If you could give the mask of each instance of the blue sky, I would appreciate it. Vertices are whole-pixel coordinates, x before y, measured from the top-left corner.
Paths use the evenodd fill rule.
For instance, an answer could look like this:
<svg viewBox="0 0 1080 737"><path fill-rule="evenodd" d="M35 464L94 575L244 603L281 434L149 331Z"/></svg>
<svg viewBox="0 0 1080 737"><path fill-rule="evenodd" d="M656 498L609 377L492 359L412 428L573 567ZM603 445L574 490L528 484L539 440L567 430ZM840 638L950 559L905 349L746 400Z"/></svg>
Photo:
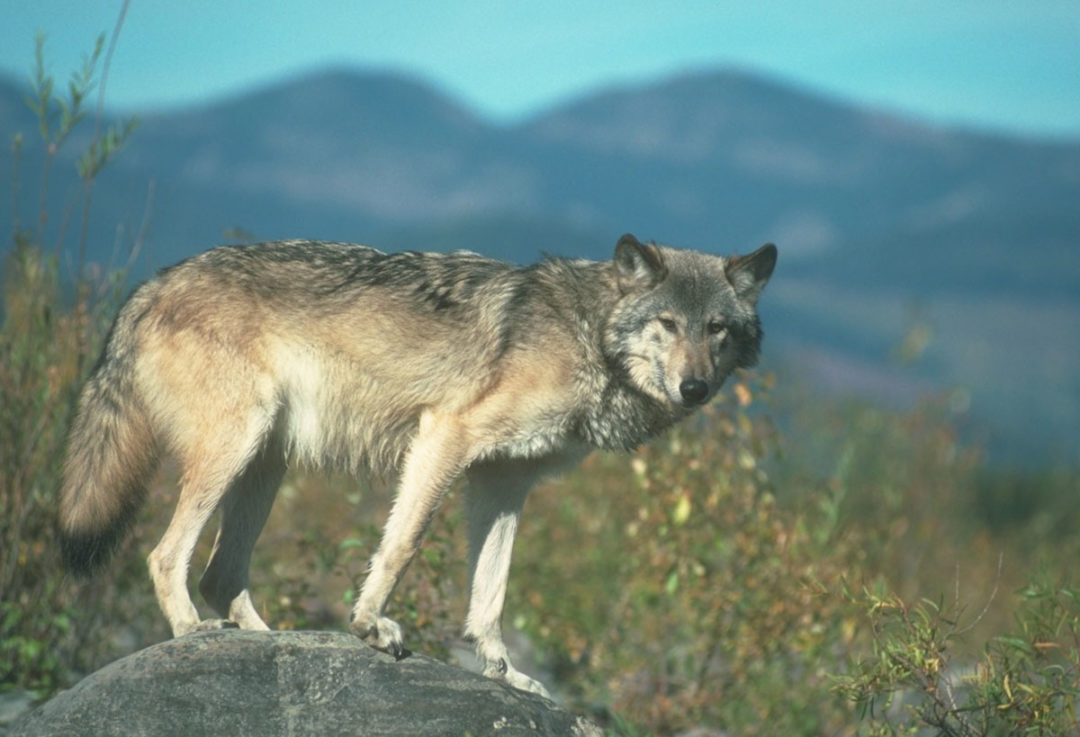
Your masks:
<svg viewBox="0 0 1080 737"><path fill-rule="evenodd" d="M510 122L598 87L646 82L690 69L735 66L758 71L826 93L938 123L1042 135L1080 137L1080 4L1075 0L764 0L760 2L623 0L600 3L587 0L402 0L396 3L341 0L132 0L115 54L107 90L110 107L145 112L199 102L320 67L347 65L404 70L429 80L488 118ZM34 33L45 31L50 70L61 80L78 65L99 32L112 30L121 0L38 0L8 4L0 28L0 72L25 80L32 65Z"/></svg>

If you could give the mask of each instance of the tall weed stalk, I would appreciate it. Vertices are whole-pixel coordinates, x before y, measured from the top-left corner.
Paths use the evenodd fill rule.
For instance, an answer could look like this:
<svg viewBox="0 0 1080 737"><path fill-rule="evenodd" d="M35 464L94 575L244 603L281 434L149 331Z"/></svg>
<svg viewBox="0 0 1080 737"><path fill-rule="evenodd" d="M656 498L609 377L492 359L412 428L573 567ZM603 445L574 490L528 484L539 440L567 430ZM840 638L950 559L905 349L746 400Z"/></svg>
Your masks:
<svg viewBox="0 0 1080 737"><path fill-rule="evenodd" d="M38 211L33 230L22 230L17 217L5 261L0 336L0 628L0 688L19 687L48 692L63 684L72 668L90 667L110 644L109 631L87 616L86 597L98 598L114 592L87 587L77 595L61 571L54 523L66 434L79 387L101 345L125 279L125 270L103 275L84 268L81 258L77 272L65 278L60 265L66 227L61 222L54 248L45 248L50 216L48 204L57 156L86 116L86 102L95 87L104 41L103 34L61 94L45 66L44 35L37 35L32 93L26 100L36 115L44 149ZM85 195L79 254L85 254L91 192L96 178L118 152L136 126L133 118L112 126L103 126L100 101L95 135L75 167ZM23 140L20 133L13 141L12 201L17 205Z"/></svg>

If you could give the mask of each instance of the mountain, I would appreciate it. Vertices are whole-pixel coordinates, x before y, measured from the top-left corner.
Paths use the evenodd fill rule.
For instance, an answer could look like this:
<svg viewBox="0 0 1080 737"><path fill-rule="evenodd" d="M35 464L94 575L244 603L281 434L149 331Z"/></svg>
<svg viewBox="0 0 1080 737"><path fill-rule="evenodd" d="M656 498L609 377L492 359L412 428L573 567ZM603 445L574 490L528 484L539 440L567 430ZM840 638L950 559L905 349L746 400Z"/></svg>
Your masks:
<svg viewBox="0 0 1080 737"><path fill-rule="evenodd" d="M745 72L726 70L688 74L647 84L601 90L512 126L494 125L424 82L398 74L339 69L297 78L198 108L145 114L132 140L95 187L88 252L91 260L107 263L146 226L144 270L177 261L241 231L255 238L303 237L354 240L390 249L470 248L523 263L543 252L604 258L621 232L726 253L776 241L781 263L763 306L771 360L815 386L865 392L905 402L926 389L957 388L955 405L992 429L996 447L1011 458L1053 452L1080 459L1080 167L1080 141L1045 141L933 126L816 94ZM23 130L17 213L23 229L37 224L42 148L18 86L0 82L0 136ZM91 125L84 125L57 157L50 180L48 244L79 214L78 186L71 175L75 153L88 145ZM10 232L14 213L0 210L0 226ZM5 145L0 167L12 171L11 149ZM65 242L74 249L70 224Z"/></svg>

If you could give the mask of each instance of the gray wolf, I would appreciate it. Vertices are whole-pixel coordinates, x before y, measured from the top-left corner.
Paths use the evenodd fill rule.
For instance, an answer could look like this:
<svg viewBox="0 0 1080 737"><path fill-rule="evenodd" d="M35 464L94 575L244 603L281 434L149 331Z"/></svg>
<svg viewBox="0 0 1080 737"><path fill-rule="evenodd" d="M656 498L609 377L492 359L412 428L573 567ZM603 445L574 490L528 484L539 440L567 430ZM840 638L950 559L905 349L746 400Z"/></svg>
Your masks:
<svg viewBox="0 0 1080 737"><path fill-rule="evenodd" d="M522 689L546 694L542 685L513 668L502 639L501 618L513 540L527 492L538 478L576 465L592 448L634 449L709 401L734 369L755 364L763 335L755 305L775 266L777 249L769 243L750 255L722 257L639 242L628 234L619 240L611 261L554 259L521 268L471 253L384 253L360 245L297 241L215 248L161 272L134 292L116 317L100 360L82 391L69 438L59 512L63 556L70 571L87 574L105 562L133 520L161 456L171 455L182 472L175 514L147 561L157 598L174 635L227 626L266 630L249 594L249 559L289 462L390 475L397 480L396 498L351 615L351 630L377 649L403 656L402 630L383 610L453 479L465 474L470 591L465 633L474 643L485 673ZM198 590L223 619L201 620L185 584L193 549L210 516L221 509L220 528Z"/></svg>

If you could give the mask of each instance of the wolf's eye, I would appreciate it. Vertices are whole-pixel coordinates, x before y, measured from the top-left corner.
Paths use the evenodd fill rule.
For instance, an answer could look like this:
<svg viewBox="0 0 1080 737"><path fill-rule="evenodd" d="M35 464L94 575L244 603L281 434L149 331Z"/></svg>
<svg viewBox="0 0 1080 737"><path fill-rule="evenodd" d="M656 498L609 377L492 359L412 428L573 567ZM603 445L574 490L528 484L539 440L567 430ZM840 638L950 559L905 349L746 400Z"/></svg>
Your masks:
<svg viewBox="0 0 1080 737"><path fill-rule="evenodd" d="M658 320L663 328L667 331L673 333L677 332L677 323L673 319L666 317L659 317Z"/></svg>
<svg viewBox="0 0 1080 737"><path fill-rule="evenodd" d="M708 332L712 335L717 335L723 333L726 329L724 324L718 321L711 321L708 325Z"/></svg>

